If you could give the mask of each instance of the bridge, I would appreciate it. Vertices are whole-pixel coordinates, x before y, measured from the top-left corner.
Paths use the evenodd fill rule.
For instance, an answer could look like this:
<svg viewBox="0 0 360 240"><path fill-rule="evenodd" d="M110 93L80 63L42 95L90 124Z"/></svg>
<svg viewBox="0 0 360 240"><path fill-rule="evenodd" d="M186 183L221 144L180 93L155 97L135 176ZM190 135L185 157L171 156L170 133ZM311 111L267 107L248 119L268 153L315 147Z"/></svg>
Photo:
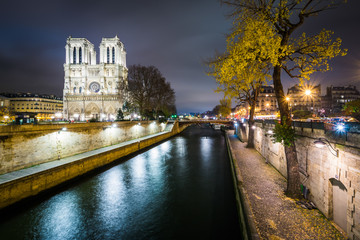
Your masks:
<svg viewBox="0 0 360 240"><path fill-rule="evenodd" d="M198 124L207 124L205 123L214 124L221 124L225 125L230 126L234 123L233 122L232 120L209 120L199 119L196 119L192 120L181 120L177 122L179 122L179 126L187 125Z"/></svg>

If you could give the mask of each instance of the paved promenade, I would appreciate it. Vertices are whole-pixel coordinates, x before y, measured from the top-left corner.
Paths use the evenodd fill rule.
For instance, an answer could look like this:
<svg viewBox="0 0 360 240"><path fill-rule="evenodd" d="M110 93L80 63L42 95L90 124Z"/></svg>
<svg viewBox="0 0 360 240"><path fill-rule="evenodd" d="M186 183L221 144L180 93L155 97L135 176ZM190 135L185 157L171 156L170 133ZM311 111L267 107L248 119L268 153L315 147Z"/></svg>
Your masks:
<svg viewBox="0 0 360 240"><path fill-rule="evenodd" d="M264 158L254 149L249 149L245 147L247 143L242 143L232 131L228 131L227 135L229 140L237 174L238 184L238 189L242 192L245 208L245 212L248 216L252 239L346 239L346 237L335 228L330 221L325 218L318 210L311 210L305 209L298 205L295 200L286 197L284 194L286 187L286 179L275 169L270 164L266 164Z"/></svg>

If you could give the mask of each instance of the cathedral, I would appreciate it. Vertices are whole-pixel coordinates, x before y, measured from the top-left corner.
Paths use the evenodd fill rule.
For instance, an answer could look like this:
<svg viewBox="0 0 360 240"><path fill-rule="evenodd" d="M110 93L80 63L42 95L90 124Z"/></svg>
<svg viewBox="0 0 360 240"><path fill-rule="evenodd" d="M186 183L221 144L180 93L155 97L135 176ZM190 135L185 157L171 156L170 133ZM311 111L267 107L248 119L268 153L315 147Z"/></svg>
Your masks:
<svg viewBox="0 0 360 240"><path fill-rule="evenodd" d="M116 35L114 38L103 38L100 44L100 51L99 64L96 59L97 59L93 44L84 38L73 38L70 36L67 40L65 48L66 54L66 58L64 66L65 77L64 78L63 103L63 117L69 120L82 121L93 119L101 121L115 120L118 109L123 106L124 96L121 86L127 86L126 52L123 44Z"/></svg>

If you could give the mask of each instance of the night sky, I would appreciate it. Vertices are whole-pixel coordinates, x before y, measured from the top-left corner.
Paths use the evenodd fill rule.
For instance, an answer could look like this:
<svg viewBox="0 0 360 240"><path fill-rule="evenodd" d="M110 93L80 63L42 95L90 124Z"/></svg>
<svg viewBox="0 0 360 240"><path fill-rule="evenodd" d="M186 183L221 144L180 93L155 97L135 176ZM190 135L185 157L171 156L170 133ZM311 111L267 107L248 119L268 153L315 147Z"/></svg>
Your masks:
<svg viewBox="0 0 360 240"><path fill-rule="evenodd" d="M213 78L207 76L203 62L217 52L223 52L226 46L225 35L231 29L231 20L224 17L228 10L216 0L159 0L77 1L60 1L56 0L38 1L23 1L3 1L0 10L0 69L1 83L0 92L28 92L61 96L64 82L65 43L68 36L86 38L93 43L99 58L99 47L102 37L113 37L117 35L124 44L127 52L127 64L154 65L161 71L176 93L176 101L178 112L203 112L212 109L223 95L215 93L216 84ZM338 9L325 12L316 17L309 18L301 30L315 33L323 28L334 30L336 36L343 39L343 47L348 49L348 55L331 61L332 72L315 75L311 81L321 84L325 95L325 87L331 85L356 85L359 89L360 71L360 0L350 0ZM285 91L299 80L284 78Z"/></svg>

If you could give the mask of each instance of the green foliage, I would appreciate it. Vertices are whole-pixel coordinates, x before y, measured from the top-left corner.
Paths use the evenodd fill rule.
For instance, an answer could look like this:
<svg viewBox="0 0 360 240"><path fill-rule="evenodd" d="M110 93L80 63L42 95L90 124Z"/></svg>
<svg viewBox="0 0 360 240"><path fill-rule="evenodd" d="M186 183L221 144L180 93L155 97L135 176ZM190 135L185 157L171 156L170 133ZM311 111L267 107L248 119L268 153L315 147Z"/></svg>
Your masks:
<svg viewBox="0 0 360 240"><path fill-rule="evenodd" d="M292 110L293 118L296 119L303 119L308 118L312 116L312 112L311 112L307 110L294 110L293 112Z"/></svg>
<svg viewBox="0 0 360 240"><path fill-rule="evenodd" d="M278 123L277 121L274 129L274 133L272 136L272 140L274 143L278 142L286 146L292 146L293 142L294 144L295 136L295 130L292 126L288 126L283 120L283 123Z"/></svg>
<svg viewBox="0 0 360 240"><path fill-rule="evenodd" d="M345 113L346 114L351 116L360 121L360 99L355 100L350 102L347 102L344 107Z"/></svg>
<svg viewBox="0 0 360 240"><path fill-rule="evenodd" d="M116 120L123 120L124 119L124 115L121 109L119 107L117 114Z"/></svg>

